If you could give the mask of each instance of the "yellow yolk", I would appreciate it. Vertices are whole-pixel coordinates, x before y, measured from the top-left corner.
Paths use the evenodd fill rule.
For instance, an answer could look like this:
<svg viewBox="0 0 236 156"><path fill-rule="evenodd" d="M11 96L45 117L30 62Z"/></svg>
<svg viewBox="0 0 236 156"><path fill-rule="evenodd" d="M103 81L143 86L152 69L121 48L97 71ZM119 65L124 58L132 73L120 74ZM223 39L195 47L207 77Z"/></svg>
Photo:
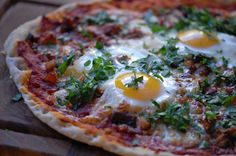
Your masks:
<svg viewBox="0 0 236 156"><path fill-rule="evenodd" d="M148 101L158 96L161 90L161 88L160 81L146 74L141 73L137 73L135 77L139 77L143 76L143 83L139 85L138 89L131 88L126 86L127 79L129 83L130 82L132 81L132 76L134 76L134 74L132 73L126 73L117 77L115 81L115 86L120 89L123 90L123 94L128 97L134 99L142 101Z"/></svg>
<svg viewBox="0 0 236 156"><path fill-rule="evenodd" d="M207 34L201 31L197 30L187 30L189 31L185 31L178 33L177 37L179 38L180 42L181 42L189 46L196 48L208 48L219 43L219 40L215 35L211 34Z"/></svg>

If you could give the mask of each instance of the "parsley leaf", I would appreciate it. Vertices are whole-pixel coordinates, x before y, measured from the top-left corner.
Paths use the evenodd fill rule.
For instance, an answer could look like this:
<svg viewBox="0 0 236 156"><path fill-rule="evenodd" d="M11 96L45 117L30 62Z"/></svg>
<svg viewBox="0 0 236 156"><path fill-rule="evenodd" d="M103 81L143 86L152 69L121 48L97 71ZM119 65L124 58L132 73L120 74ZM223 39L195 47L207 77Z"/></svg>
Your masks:
<svg viewBox="0 0 236 156"><path fill-rule="evenodd" d="M100 11L102 12L98 12L95 16L88 16L84 18L82 22L86 24L90 24L101 25L105 25L103 24L114 22L114 21L107 12L103 11Z"/></svg>
<svg viewBox="0 0 236 156"><path fill-rule="evenodd" d="M228 128L235 127L236 125L236 106L231 106L227 108L224 114L224 119L221 119L219 122L218 120L218 125L224 127L224 128Z"/></svg>
<svg viewBox="0 0 236 156"><path fill-rule="evenodd" d="M57 71L59 75L63 75L66 70L68 67L72 62L75 56L75 54L73 54L69 55L69 56L65 58L64 62L58 65L57 70Z"/></svg>
<svg viewBox="0 0 236 156"><path fill-rule="evenodd" d="M149 74L153 74L156 78L159 78L162 82L163 78L161 77L162 76L167 77L171 75L171 73L168 67L166 66L159 60L155 57L151 55L149 55L145 58L143 58L135 61L130 64L130 66L126 66L126 69L130 68L131 69L135 69L135 68L142 72ZM161 73L161 76L160 75Z"/></svg>
<svg viewBox="0 0 236 156"><path fill-rule="evenodd" d="M177 44L178 40L174 38L170 38L167 42L167 44L162 47L162 48L156 53L160 55L160 57L164 63L168 66L172 68L176 68L181 65L181 62L182 64L184 60L184 56L178 54L179 47L178 49L176 46L176 42Z"/></svg>
<svg viewBox="0 0 236 156"><path fill-rule="evenodd" d="M186 132L189 127L190 123L191 125L190 108L188 103L186 103L182 105L173 103L174 104L169 103L166 107L166 108L162 110L163 109L157 109L157 110L154 114L149 117L149 121L154 122L155 122L158 120L160 120L169 125L175 128L180 131L185 132Z"/></svg>
<svg viewBox="0 0 236 156"><path fill-rule="evenodd" d="M102 42L101 41L97 41L95 47L97 48L95 49L101 50L105 47L104 46Z"/></svg>
<svg viewBox="0 0 236 156"><path fill-rule="evenodd" d="M143 83L143 76L137 77L136 72L132 72L134 73L134 76L130 77L132 78L131 82L125 84L126 87L135 89L136 91L139 87L139 84L142 83Z"/></svg>
<svg viewBox="0 0 236 156"><path fill-rule="evenodd" d="M206 9L201 9L194 7L183 7L180 9L184 15L185 16L178 21L180 22L175 23L174 28L178 31L188 28L201 30L205 32L210 32L214 31L221 32L229 34L236 35L236 19L233 17L229 17L225 18L214 16Z"/></svg>
<svg viewBox="0 0 236 156"><path fill-rule="evenodd" d="M83 65L89 65L93 64L91 70L87 72L89 73L84 73L84 77L79 80L76 80L78 79L72 77L68 80L67 80L65 86L64 84L64 88L68 91L68 95L65 99L67 100L60 103L70 103L73 105L73 109L76 110L80 107L81 107L85 104L89 103L94 97L98 96L99 93L96 92L96 90L102 81L103 82L108 79L115 74L116 70L109 58L105 57L99 57L97 58L96 58L92 61L88 61Z"/></svg>
<svg viewBox="0 0 236 156"><path fill-rule="evenodd" d="M20 101L22 99L22 95L23 94L19 93L17 94L13 97L12 98L13 101L16 102Z"/></svg>
<svg viewBox="0 0 236 156"><path fill-rule="evenodd" d="M158 24L150 24L149 27L151 29L152 33L156 33L161 32L168 30L165 26L162 26Z"/></svg>
<svg viewBox="0 0 236 156"><path fill-rule="evenodd" d="M88 80L88 79L80 81L75 78L71 77L66 83L66 88L64 88L68 91L68 95L65 99L73 105L73 109L76 110L80 107L90 102L94 96L96 87L97 87L97 84L92 81L94 80ZM65 102L66 101L62 102L65 103Z"/></svg>

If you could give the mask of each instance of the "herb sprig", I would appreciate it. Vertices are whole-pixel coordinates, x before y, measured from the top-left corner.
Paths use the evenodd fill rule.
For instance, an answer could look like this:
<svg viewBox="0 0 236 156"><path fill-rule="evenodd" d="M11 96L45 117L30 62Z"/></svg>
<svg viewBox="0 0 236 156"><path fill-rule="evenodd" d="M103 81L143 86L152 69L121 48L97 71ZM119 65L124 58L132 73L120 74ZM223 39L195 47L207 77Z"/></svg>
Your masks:
<svg viewBox="0 0 236 156"><path fill-rule="evenodd" d="M163 109L161 109L158 107L155 113L149 116L148 118L151 123L157 122L159 120L177 129L177 130L185 132L189 128L191 121L190 112L190 108L188 103L181 105L177 103L170 103Z"/></svg>
<svg viewBox="0 0 236 156"><path fill-rule="evenodd" d="M137 77L137 76L136 72L133 72L134 75L130 78L132 78L131 82L125 84L126 87L135 89L136 91L139 87L139 84L142 84L143 82L143 76Z"/></svg>
<svg viewBox="0 0 236 156"><path fill-rule="evenodd" d="M87 66L92 65L91 69L88 73L84 73L83 77L81 77L80 81L75 78L71 77L70 79L66 81L65 89L67 90L68 94L69 95L65 98L67 103L71 103L73 105L73 109L76 110L80 107L87 103L92 102L90 101L100 93L95 92L97 91L96 90L101 83L108 79L115 74L116 70L109 58L105 57L98 57L91 61L86 61L84 65Z"/></svg>
<svg viewBox="0 0 236 156"><path fill-rule="evenodd" d="M71 54L67 57L65 57L62 63L58 64L57 69L57 71L60 76L64 74L64 73L68 67L72 62L75 57L75 54Z"/></svg>

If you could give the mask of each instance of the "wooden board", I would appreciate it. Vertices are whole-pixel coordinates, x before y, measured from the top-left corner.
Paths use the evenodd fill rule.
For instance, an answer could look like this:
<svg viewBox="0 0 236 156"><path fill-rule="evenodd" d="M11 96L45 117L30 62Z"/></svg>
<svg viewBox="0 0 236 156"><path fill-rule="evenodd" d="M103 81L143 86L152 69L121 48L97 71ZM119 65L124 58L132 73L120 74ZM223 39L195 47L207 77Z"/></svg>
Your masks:
<svg viewBox="0 0 236 156"><path fill-rule="evenodd" d="M55 7L36 4L22 3L16 3L15 5L11 6L3 16L0 22L0 29L1 33L0 42L0 47L2 50L3 46L2 46L10 32L16 28L18 26L29 20L33 19L38 16L46 13L55 9L56 9Z"/></svg>
<svg viewBox="0 0 236 156"><path fill-rule="evenodd" d="M0 3L0 16L4 13L10 3L10 0L1 0Z"/></svg>
<svg viewBox="0 0 236 156"><path fill-rule="evenodd" d="M93 147L82 143L76 142L63 136L47 126L36 118L22 101L16 102L12 102L12 97L18 92L13 81L11 79L7 67L5 63L5 56L2 54L0 54L0 72L1 70L0 79L0 147L0 156L23 155L64 155L103 156L109 156L114 155L103 150L99 148ZM40 5L34 3L21 2L12 4L8 9L1 18L0 23L0 48L3 49L3 44L9 33L14 29L21 24L38 16L46 13L55 9L57 9L51 5L49 6L44 3ZM2 6L6 7L6 3ZM1 4L2 0L0 2L0 8Z"/></svg>
<svg viewBox="0 0 236 156"><path fill-rule="evenodd" d="M1 156L8 155L59 155L66 156L64 155L73 156L80 156L78 155L85 156L111 156L113 155L100 149L97 149L91 146L88 146L84 144L70 140L68 141L46 137L38 136L29 134L25 134L11 131L7 130L0 130L0 154ZM5 150L7 149L12 149L10 150Z"/></svg>

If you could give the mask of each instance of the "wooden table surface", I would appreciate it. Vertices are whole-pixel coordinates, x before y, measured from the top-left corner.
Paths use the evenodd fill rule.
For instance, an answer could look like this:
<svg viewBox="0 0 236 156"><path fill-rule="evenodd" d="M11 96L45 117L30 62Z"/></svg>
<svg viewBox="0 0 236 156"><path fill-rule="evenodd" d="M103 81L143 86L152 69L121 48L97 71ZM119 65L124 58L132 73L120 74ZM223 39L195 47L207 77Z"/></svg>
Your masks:
<svg viewBox="0 0 236 156"><path fill-rule="evenodd" d="M13 102L12 98L17 92L14 82L10 78L8 70L5 63L5 56L0 53L0 156L21 155L65 155L72 156L76 155L87 156L109 156L114 155L99 148L94 147L68 139L50 128L38 120L31 112L23 102L22 100L18 102ZM73 0L0 0L0 49L3 50L3 44L9 33L18 26L29 20L53 10L59 6Z"/></svg>

